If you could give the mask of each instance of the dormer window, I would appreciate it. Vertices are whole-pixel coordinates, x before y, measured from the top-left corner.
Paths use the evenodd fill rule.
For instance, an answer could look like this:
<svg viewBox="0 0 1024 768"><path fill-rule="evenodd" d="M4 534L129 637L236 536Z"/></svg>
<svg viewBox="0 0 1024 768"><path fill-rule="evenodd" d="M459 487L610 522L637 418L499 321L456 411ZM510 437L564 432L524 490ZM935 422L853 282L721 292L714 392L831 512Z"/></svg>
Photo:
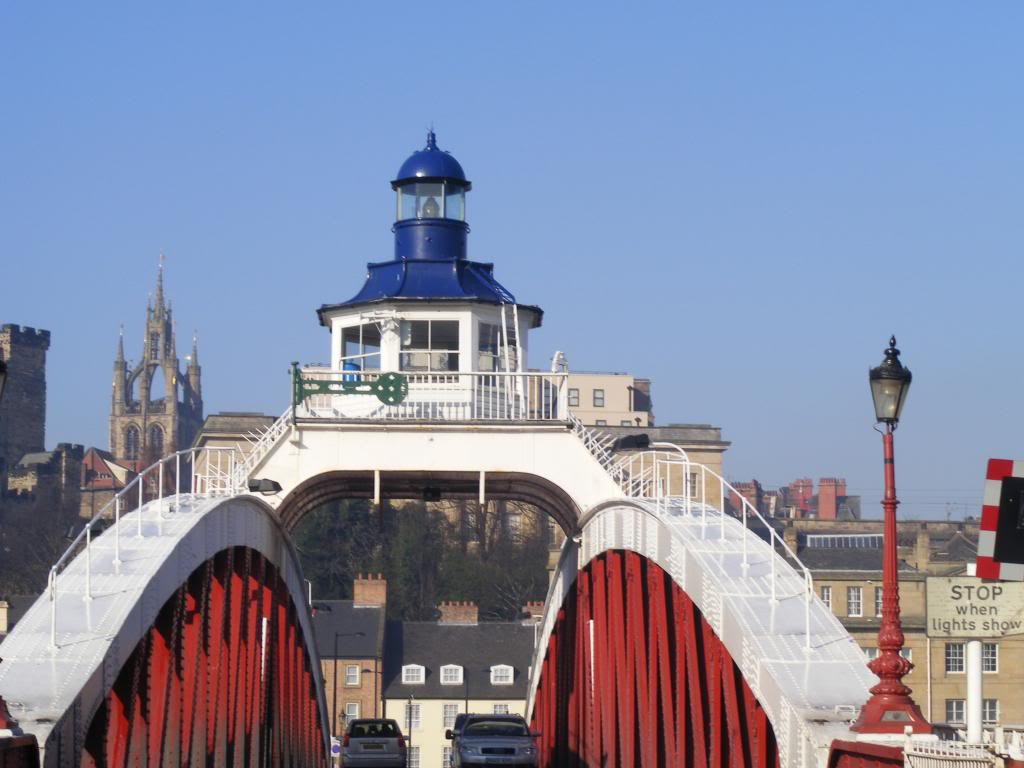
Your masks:
<svg viewBox="0 0 1024 768"><path fill-rule="evenodd" d="M445 665L441 667L441 685L461 685L463 682L463 667L456 665Z"/></svg>
<svg viewBox="0 0 1024 768"><path fill-rule="evenodd" d="M507 665L495 665L490 668L490 679L491 685L512 685L514 681L514 667Z"/></svg>
<svg viewBox="0 0 1024 768"><path fill-rule="evenodd" d="M414 685L423 684L425 679L425 668L421 665L417 665L411 664L402 666L402 683L408 685Z"/></svg>

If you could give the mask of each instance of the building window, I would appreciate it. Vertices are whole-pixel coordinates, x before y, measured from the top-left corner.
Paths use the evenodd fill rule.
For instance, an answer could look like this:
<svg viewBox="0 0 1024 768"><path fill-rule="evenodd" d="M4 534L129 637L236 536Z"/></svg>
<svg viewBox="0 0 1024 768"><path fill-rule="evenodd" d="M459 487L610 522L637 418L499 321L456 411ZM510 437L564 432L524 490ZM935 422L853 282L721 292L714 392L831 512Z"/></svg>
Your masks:
<svg viewBox="0 0 1024 768"><path fill-rule="evenodd" d="M495 703L492 710L492 714L509 714L509 705L506 703Z"/></svg>
<svg viewBox="0 0 1024 768"><path fill-rule="evenodd" d="M620 421L620 426L629 427L633 425L631 421L629 419L625 419Z"/></svg>
<svg viewBox="0 0 1024 768"><path fill-rule="evenodd" d="M345 682L345 686L358 686L360 683L359 665L346 665Z"/></svg>
<svg viewBox="0 0 1024 768"><path fill-rule="evenodd" d="M360 717L360 702L345 702L345 717L347 722L349 722Z"/></svg>
<svg viewBox="0 0 1024 768"><path fill-rule="evenodd" d="M480 323L479 328L478 351L478 370L482 372L496 372L503 370L503 340L500 326L496 324ZM510 348L510 356L515 354Z"/></svg>
<svg viewBox="0 0 1024 768"><path fill-rule="evenodd" d="M124 449L123 451L125 459L132 460L136 460L140 458L140 432L137 426L131 425L124 430Z"/></svg>
<svg viewBox="0 0 1024 768"><path fill-rule="evenodd" d="M407 752L407 768L420 768L421 765L420 760L420 746L409 746Z"/></svg>
<svg viewBox="0 0 1024 768"><path fill-rule="evenodd" d="M442 768L451 768L452 762L452 747L448 746L443 747L442 764Z"/></svg>
<svg viewBox="0 0 1024 768"><path fill-rule="evenodd" d="M827 608L831 610L832 606L832 586L820 586L820 593L821 599Z"/></svg>
<svg viewBox="0 0 1024 768"><path fill-rule="evenodd" d="M568 407L579 407L579 388L568 388Z"/></svg>
<svg viewBox="0 0 1024 768"><path fill-rule="evenodd" d="M341 369L347 371L379 370L381 361L381 334L380 329L376 323L368 323L360 325L344 328L342 332Z"/></svg>
<svg viewBox="0 0 1024 768"><path fill-rule="evenodd" d="M965 708L965 699L945 699L945 710L946 722L952 724L961 724L964 722Z"/></svg>
<svg viewBox="0 0 1024 768"><path fill-rule="evenodd" d="M423 684L425 675L424 667L420 665L405 665L402 669L402 684Z"/></svg>
<svg viewBox="0 0 1024 768"><path fill-rule="evenodd" d="M418 703L405 703L405 723L407 733L411 731L420 729L421 723L421 705Z"/></svg>
<svg viewBox="0 0 1024 768"><path fill-rule="evenodd" d="M905 647L900 649L900 655L905 659L912 662L912 649Z"/></svg>
<svg viewBox="0 0 1024 768"><path fill-rule="evenodd" d="M607 421L605 420L595 420L595 426L607 426Z"/></svg>
<svg viewBox="0 0 1024 768"><path fill-rule="evenodd" d="M445 665L441 667L441 685L458 685L463 683L463 667L456 665Z"/></svg>
<svg viewBox="0 0 1024 768"><path fill-rule="evenodd" d="M882 603L883 587L874 587L874 615L879 618L882 614Z"/></svg>
<svg viewBox="0 0 1024 768"><path fill-rule="evenodd" d="M459 371L459 321L423 320L421 321L401 321L401 351L400 368L404 371L442 372Z"/></svg>
<svg viewBox="0 0 1024 768"><path fill-rule="evenodd" d="M945 673L964 673L964 643L960 642L951 642L945 644Z"/></svg>
<svg viewBox="0 0 1024 768"><path fill-rule="evenodd" d="M878 657L879 651L878 647L871 647L863 649L869 661L873 660Z"/></svg>
<svg viewBox="0 0 1024 768"><path fill-rule="evenodd" d="M860 617L863 615L862 604L862 587L847 587L847 615L850 617Z"/></svg>
<svg viewBox="0 0 1024 768"><path fill-rule="evenodd" d="M164 434L162 428L156 424L152 424L149 429L148 444L149 454L155 458L159 458L163 456L164 442Z"/></svg>
<svg viewBox="0 0 1024 768"><path fill-rule="evenodd" d="M593 407L597 408L601 408L605 407L605 391L602 389L593 389Z"/></svg>
<svg viewBox="0 0 1024 768"><path fill-rule="evenodd" d="M982 718L984 723L994 724L999 722L999 705L997 699L983 699Z"/></svg>
<svg viewBox="0 0 1024 768"><path fill-rule="evenodd" d="M491 685L513 685L514 672L513 667L506 665L495 665L490 668L490 679Z"/></svg>
<svg viewBox="0 0 1024 768"><path fill-rule="evenodd" d="M689 490L689 495L691 499L697 499L699 496L701 491L699 478L697 472L692 472L688 474Z"/></svg>
<svg viewBox="0 0 1024 768"><path fill-rule="evenodd" d="M447 704L443 704L443 727L447 729L453 728L455 723L456 718L459 712L459 705L457 704L445 703Z"/></svg>
<svg viewBox="0 0 1024 768"><path fill-rule="evenodd" d="M998 644L993 642L987 642L982 644L982 671L985 673L998 673Z"/></svg>

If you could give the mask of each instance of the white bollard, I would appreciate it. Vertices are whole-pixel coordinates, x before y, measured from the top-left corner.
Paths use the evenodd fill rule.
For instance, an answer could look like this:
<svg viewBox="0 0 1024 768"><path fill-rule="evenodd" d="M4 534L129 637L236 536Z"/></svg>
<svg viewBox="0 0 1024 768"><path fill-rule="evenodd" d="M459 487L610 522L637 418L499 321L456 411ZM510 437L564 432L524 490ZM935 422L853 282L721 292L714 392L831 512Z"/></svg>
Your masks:
<svg viewBox="0 0 1024 768"><path fill-rule="evenodd" d="M982 642L978 640L968 640L966 650L966 681L967 685L966 704L967 742L977 744L982 742L983 693L982 688Z"/></svg>

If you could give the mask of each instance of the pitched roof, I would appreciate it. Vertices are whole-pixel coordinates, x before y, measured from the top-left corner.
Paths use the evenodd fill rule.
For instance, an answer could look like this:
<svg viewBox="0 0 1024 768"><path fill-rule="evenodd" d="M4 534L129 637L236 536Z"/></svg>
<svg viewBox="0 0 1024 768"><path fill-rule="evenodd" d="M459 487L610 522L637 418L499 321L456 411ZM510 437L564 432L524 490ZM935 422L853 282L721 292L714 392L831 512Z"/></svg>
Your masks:
<svg viewBox="0 0 1024 768"><path fill-rule="evenodd" d="M535 625L503 622L485 622L473 625L453 625L430 622L388 622L385 647L383 684L385 698L434 698L513 699L526 697L534 647ZM490 668L496 665L508 665L514 668L513 685L491 686ZM417 663L425 668L424 684L402 685L402 666ZM463 666L463 685L441 685L440 668L445 665Z"/></svg>
<svg viewBox="0 0 1024 768"><path fill-rule="evenodd" d="M314 639L321 659L342 658L380 658L383 649L384 611L380 606L354 607L352 600L323 600L312 603L314 611L312 620Z"/></svg>
<svg viewBox="0 0 1024 768"><path fill-rule="evenodd" d="M849 548L805 547L800 549L797 555L801 562L811 571L851 571L882 572L882 548ZM898 566L899 571L916 571L913 567L900 559Z"/></svg>

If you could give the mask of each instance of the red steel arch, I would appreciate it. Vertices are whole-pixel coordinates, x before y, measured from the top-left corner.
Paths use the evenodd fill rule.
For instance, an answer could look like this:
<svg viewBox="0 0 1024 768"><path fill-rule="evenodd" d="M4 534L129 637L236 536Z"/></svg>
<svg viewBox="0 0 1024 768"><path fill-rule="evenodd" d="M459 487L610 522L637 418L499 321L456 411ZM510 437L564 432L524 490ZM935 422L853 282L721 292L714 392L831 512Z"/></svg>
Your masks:
<svg viewBox="0 0 1024 768"><path fill-rule="evenodd" d="M742 677L740 669L694 603L658 565L631 551L612 550L597 556L579 572L560 609L548 643L534 701L531 727L542 734L538 740L541 767L599 766L603 768L666 767L723 768L778 768L779 758L775 736L765 712Z"/></svg>
<svg viewBox="0 0 1024 768"><path fill-rule="evenodd" d="M324 766L326 741L320 729L314 663L306 652L296 606L278 569L253 548L235 547L223 550L197 568L163 606L154 622L123 666L90 724L81 758L82 767L117 768L124 766Z"/></svg>

